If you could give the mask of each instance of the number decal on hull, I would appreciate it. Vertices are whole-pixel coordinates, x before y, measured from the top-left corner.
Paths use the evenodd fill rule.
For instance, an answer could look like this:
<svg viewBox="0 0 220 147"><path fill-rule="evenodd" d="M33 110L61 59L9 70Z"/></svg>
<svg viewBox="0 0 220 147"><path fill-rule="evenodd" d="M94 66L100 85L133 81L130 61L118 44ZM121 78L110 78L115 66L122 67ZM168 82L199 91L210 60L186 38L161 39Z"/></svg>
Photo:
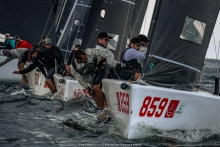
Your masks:
<svg viewBox="0 0 220 147"><path fill-rule="evenodd" d="M168 98L164 98L156 97L152 98L151 96L146 96L143 102L139 112L139 116L144 117L144 116L151 117L161 117L168 103ZM177 108L180 101L178 100L171 100L167 109L164 117L167 118L173 118L175 112Z"/></svg>
<svg viewBox="0 0 220 147"><path fill-rule="evenodd" d="M121 113L129 114L129 94L128 93L120 92L116 92L116 95L118 107L118 111L123 112Z"/></svg>

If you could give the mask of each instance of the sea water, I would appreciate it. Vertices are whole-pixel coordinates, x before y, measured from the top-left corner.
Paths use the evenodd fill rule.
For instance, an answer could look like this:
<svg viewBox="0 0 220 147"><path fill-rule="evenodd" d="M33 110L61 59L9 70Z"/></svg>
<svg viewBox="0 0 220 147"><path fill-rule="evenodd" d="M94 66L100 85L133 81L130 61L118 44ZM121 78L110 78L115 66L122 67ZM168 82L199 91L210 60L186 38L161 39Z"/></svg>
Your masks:
<svg viewBox="0 0 220 147"><path fill-rule="evenodd" d="M0 147L63 147L86 146L144 146L212 146L210 145L220 146L220 134L215 133L215 130L194 130L172 131L165 131L140 125L142 133L145 133L147 137L142 139L136 139L132 140L124 139L114 127L112 121L105 125L96 123L96 107L92 100L87 101L72 105L66 105L59 101L49 99L44 96L40 96L32 95L27 85L22 87L21 87L16 83L0 83ZM213 60L208 60L205 65L199 82L200 86L208 91L213 92L214 90L214 79L217 73L216 62Z"/></svg>

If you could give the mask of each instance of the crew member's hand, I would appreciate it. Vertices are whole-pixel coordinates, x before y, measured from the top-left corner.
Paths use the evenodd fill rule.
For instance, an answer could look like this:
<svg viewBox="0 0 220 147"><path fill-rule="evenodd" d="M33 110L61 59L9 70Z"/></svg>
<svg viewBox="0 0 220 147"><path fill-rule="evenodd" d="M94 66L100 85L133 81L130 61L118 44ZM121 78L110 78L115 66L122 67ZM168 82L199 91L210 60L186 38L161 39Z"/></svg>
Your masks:
<svg viewBox="0 0 220 147"><path fill-rule="evenodd" d="M92 89L91 89L88 91L89 95L93 95L94 94L94 90Z"/></svg>
<svg viewBox="0 0 220 147"><path fill-rule="evenodd" d="M14 71L13 74L20 74L20 72L18 71Z"/></svg>

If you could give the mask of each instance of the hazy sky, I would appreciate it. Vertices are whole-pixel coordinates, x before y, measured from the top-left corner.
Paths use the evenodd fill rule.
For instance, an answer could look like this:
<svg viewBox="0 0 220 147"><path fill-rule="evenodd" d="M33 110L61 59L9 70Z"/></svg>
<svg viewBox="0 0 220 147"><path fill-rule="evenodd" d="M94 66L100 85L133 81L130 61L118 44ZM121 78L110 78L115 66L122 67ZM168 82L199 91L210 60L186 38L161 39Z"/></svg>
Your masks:
<svg viewBox="0 0 220 147"><path fill-rule="evenodd" d="M212 37L210 41L209 47L207 51L206 58L210 58L214 59L218 58L216 57L216 52L218 55L219 50L220 40L220 14L215 25L214 32L214 36L213 38L213 34ZM146 13L145 18L143 22L142 28L140 33L143 34L147 35L149 27L151 21L151 17L155 3L156 0L149 0L148 8L147 11L147 15ZM214 44L214 39L215 37L215 42ZM218 59L219 58L220 58L219 56Z"/></svg>
<svg viewBox="0 0 220 147"><path fill-rule="evenodd" d="M216 52L218 55L219 50L220 40L220 16L219 14L217 21L215 25L214 32L214 36L213 38L213 34L211 39L210 42L209 46L206 56L206 58L210 58L214 59L212 58L216 59ZM214 41L214 37L215 39L215 44ZM219 57L218 58L219 60Z"/></svg>

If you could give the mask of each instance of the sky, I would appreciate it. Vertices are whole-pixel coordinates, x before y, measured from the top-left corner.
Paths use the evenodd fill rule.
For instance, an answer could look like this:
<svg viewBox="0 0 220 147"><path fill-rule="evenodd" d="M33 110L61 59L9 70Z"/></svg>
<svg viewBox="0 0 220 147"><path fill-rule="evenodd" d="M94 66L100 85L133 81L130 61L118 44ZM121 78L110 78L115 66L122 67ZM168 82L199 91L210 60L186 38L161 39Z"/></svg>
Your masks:
<svg viewBox="0 0 220 147"><path fill-rule="evenodd" d="M218 59L216 58L220 59L220 56L217 56L218 52L219 52L220 40L220 13L219 15L216 22L214 30L214 36L212 33L212 35L207 52L206 57L206 58L213 59ZM145 16L145 19L144 19L140 33L140 34L144 34L147 35L149 29L150 21L151 23L151 18L153 10L155 3L156 0L149 0L149 2L147 12Z"/></svg>

